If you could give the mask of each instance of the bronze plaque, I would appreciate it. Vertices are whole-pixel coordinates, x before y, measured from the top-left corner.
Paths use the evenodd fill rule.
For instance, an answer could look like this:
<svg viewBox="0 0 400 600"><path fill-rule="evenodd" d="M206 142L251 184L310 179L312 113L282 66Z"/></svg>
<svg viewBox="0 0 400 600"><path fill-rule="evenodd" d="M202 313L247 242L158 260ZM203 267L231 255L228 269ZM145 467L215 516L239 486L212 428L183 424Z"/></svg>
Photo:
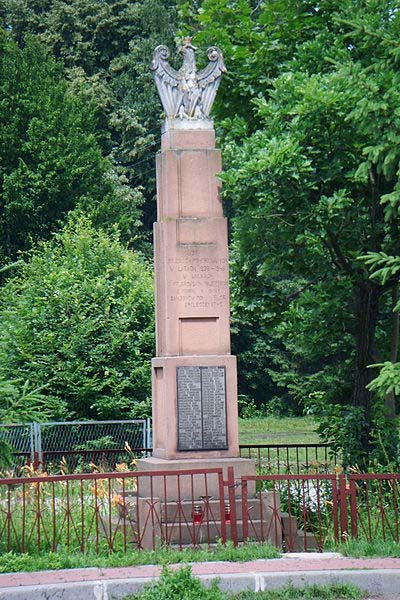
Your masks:
<svg viewBox="0 0 400 600"><path fill-rule="evenodd" d="M225 367L196 367L186 366L177 368L177 392L178 426L178 451L223 450L228 449L227 434L226 401L226 376Z"/></svg>

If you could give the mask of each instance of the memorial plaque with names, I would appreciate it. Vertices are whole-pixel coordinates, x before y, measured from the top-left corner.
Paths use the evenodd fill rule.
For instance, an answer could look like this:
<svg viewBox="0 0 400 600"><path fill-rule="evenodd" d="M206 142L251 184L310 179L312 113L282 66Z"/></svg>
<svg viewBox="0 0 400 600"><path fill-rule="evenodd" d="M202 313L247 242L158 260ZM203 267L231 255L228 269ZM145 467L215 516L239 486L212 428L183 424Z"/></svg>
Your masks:
<svg viewBox="0 0 400 600"><path fill-rule="evenodd" d="M178 419L178 451L224 450L228 448L227 437L226 396L226 378L225 367L177 367L177 397Z"/></svg>

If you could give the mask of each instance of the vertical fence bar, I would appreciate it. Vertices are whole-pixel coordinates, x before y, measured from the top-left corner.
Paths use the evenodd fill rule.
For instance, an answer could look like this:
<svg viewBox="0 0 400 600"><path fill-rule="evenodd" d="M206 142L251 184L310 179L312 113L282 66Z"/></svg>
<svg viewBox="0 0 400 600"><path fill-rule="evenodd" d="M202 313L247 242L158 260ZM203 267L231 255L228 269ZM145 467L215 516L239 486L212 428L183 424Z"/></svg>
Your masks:
<svg viewBox="0 0 400 600"><path fill-rule="evenodd" d="M43 464L42 441L41 434L41 427L39 423L34 423L35 433L35 449L37 453L39 462L39 468L40 470L42 464Z"/></svg>
<svg viewBox="0 0 400 600"><path fill-rule="evenodd" d="M227 535L226 534L226 523L225 500L225 493L224 486L223 473L222 471L218 473L219 504L220 516L221 536L221 540L222 544L226 544Z"/></svg>
<svg viewBox="0 0 400 600"><path fill-rule="evenodd" d="M243 476L241 480L242 490L242 522L243 542L247 542L249 537L248 524L248 487L247 480Z"/></svg>
<svg viewBox="0 0 400 600"><path fill-rule="evenodd" d="M21 549L22 553L25 553L25 542L26 520L26 485L24 482L22 485L22 529L21 533L22 537Z"/></svg>
<svg viewBox="0 0 400 600"><path fill-rule="evenodd" d="M35 454L35 448L34 429L34 424L32 423L30 423L30 458L32 466L34 464Z"/></svg>
<svg viewBox="0 0 400 600"><path fill-rule="evenodd" d="M344 541L348 536L348 521L347 500L346 477L343 473L338 475L339 483L339 499L340 521L340 525L341 539Z"/></svg>
<svg viewBox="0 0 400 600"><path fill-rule="evenodd" d="M9 553L11 546L10 540L11 532L11 486L7 486L7 550Z"/></svg>
<svg viewBox="0 0 400 600"><path fill-rule="evenodd" d="M332 505L332 514L334 530L334 537L335 543L339 543L339 529L338 506L338 498L339 494L337 484L337 478L333 478L331 484L332 482L332 499L333 497Z"/></svg>
<svg viewBox="0 0 400 600"><path fill-rule="evenodd" d="M238 545L238 538L236 508L235 485L234 475L234 471L233 467L228 467L228 478L227 482L228 488L228 494L230 510L230 526L232 542L235 547Z"/></svg>
<svg viewBox="0 0 400 600"><path fill-rule="evenodd" d="M147 436L146 447L149 449L153 448L152 447L152 422L150 418L148 418L147 421Z"/></svg>
<svg viewBox="0 0 400 600"><path fill-rule="evenodd" d="M357 509L356 486L356 482L350 473L349 480L350 504L351 526L351 532L353 537L356 538L358 537L358 516Z"/></svg>

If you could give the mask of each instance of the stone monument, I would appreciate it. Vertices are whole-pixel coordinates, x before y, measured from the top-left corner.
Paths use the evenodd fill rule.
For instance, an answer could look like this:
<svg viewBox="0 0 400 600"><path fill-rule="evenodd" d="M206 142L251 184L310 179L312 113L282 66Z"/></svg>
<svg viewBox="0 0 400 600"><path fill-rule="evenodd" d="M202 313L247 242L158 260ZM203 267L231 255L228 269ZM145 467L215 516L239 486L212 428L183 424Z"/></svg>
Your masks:
<svg viewBox="0 0 400 600"><path fill-rule="evenodd" d="M157 357L152 360L153 427L153 456L139 461L138 470L168 470L223 467L225 476L228 467L234 467L235 477L255 472L254 461L239 457L236 358L230 354L230 320L227 222L223 214L218 174L221 170L221 153L215 146L215 134L210 112L225 66L221 51L213 46L207 52L209 63L202 71L196 71L195 50L190 38L185 38L180 48L183 59L182 67L177 71L168 64L169 51L166 46L157 46L151 67L166 117L162 132L161 152L157 155L157 221L154 226Z"/></svg>

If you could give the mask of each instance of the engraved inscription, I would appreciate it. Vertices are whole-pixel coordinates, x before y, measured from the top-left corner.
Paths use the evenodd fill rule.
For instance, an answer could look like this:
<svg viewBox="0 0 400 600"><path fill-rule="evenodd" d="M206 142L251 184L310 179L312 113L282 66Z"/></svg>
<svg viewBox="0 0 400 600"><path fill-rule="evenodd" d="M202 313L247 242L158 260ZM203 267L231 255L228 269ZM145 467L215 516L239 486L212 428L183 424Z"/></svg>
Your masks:
<svg viewBox="0 0 400 600"><path fill-rule="evenodd" d="M186 253L179 257L167 259L168 286L169 292L168 301L173 303L180 302L185 309L220 308L228 305L228 264L226 258L201 257Z"/></svg>
<svg viewBox="0 0 400 600"><path fill-rule="evenodd" d="M177 367L177 391L178 413L178 445L180 450L202 449L202 418L201 395L201 378L200 367Z"/></svg>
<svg viewBox="0 0 400 600"><path fill-rule="evenodd" d="M225 367L177 367L177 374L178 433L178 450L217 450L227 449L226 388L226 380Z"/></svg>
<svg viewBox="0 0 400 600"><path fill-rule="evenodd" d="M225 378L225 367L209 367L201 369L201 388L202 392L203 426L203 447L207 449L220 449L226 447L227 442L226 419L226 401Z"/></svg>

